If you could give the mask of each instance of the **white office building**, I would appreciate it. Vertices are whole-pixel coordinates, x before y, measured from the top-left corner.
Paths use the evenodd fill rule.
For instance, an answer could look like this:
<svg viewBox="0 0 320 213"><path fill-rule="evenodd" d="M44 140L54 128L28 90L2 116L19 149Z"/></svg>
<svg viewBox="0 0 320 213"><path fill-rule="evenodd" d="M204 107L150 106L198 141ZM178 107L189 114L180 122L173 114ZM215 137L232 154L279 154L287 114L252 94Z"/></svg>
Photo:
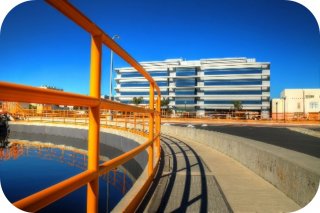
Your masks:
<svg viewBox="0 0 320 213"><path fill-rule="evenodd" d="M163 97L170 99L169 107L174 111L194 111L199 115L203 115L207 112L218 111L229 111L233 109L234 101L241 101L244 110L260 112L263 118L269 118L270 104L270 63L264 62L258 62L254 59L242 58L219 58L215 59L205 59L189 61L178 59L170 59L163 61L140 62L140 63L150 74L155 80L159 86ZM147 80L143 77L132 67L115 68L117 74L116 79L116 99L124 103L132 103L133 97L138 97L143 96L145 105L148 103L149 87Z"/></svg>
<svg viewBox="0 0 320 213"><path fill-rule="evenodd" d="M285 119L289 120L294 119L302 119L318 120L320 109L320 89L284 89L281 93L279 98L272 99L272 118L280 120ZM287 117L284 117L284 113L285 115Z"/></svg>

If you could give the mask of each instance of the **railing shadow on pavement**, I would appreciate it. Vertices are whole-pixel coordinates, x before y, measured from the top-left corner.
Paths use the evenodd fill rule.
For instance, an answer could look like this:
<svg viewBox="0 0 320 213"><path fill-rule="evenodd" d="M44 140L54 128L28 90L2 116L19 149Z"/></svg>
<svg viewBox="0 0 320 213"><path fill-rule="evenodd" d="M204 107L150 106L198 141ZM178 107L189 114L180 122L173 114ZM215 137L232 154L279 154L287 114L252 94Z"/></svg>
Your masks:
<svg viewBox="0 0 320 213"><path fill-rule="evenodd" d="M222 200L224 203L226 212L233 212L216 179L213 175L211 175L209 170L201 158L191 146L176 138L162 134L161 139L163 152L162 153L158 172L150 189L138 209L139 212L147 211L148 212L186 212L190 210L189 207L190 207L198 202L199 209L196 211L203 212L208 212L212 211L209 198L208 196L211 186L207 184L207 177L212 178L212 182L214 182L217 190L220 195ZM195 180L193 174L200 178L200 185L196 185L201 188L195 190L200 192L194 197L195 186L193 186ZM177 190L181 191L179 196L176 196ZM199 171L195 173L193 170ZM184 176L184 180L180 179ZM180 183L184 181L184 185Z"/></svg>

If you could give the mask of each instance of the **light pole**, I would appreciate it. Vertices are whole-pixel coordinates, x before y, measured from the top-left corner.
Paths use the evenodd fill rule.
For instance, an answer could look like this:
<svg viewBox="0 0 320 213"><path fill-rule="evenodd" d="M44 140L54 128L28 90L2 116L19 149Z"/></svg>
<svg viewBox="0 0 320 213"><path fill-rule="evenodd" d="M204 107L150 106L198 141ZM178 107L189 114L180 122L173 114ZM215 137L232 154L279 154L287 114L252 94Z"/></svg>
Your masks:
<svg viewBox="0 0 320 213"><path fill-rule="evenodd" d="M306 118L305 105L305 90L303 90L303 118Z"/></svg>
<svg viewBox="0 0 320 213"><path fill-rule="evenodd" d="M110 73L109 90L109 100L112 100L112 80L113 64L113 52L111 48L110 61ZM108 213L109 205L109 175L108 173L107 190L107 211ZM112 38L113 40L116 39L120 39L120 36L118 35L114 35ZM110 117L110 121L111 119L112 121L111 110L109 111L110 115L109 113Z"/></svg>
<svg viewBox="0 0 320 213"><path fill-rule="evenodd" d="M113 64L113 52L111 49L110 62L110 81L109 86L110 86L109 90L110 88L109 93L109 100L112 100L112 80ZM114 35L112 38L113 40L116 39L120 39L120 36L118 35Z"/></svg>
<svg viewBox="0 0 320 213"><path fill-rule="evenodd" d="M276 102L276 121L278 121L278 102Z"/></svg>
<svg viewBox="0 0 320 213"><path fill-rule="evenodd" d="M286 111L286 104L285 106L286 102L286 96L283 97L284 101L284 122L286 122L286 114L285 109Z"/></svg>

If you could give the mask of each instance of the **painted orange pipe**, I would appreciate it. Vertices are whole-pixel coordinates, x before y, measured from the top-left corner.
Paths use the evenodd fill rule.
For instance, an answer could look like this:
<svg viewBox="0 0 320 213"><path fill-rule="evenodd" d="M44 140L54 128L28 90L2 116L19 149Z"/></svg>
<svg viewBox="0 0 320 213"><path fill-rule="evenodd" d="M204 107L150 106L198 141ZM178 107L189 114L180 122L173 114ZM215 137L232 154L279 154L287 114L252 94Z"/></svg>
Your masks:
<svg viewBox="0 0 320 213"><path fill-rule="evenodd" d="M101 100L101 109L118 110L120 109L126 111L137 112L141 112L148 113L153 112L149 109L147 109L140 107L134 106L121 103L108 100Z"/></svg>
<svg viewBox="0 0 320 213"><path fill-rule="evenodd" d="M72 177L52 186L41 191L31 195L25 198L14 203L14 206L25 211L31 212L35 212L41 209L59 199L74 191L83 186L93 179L95 176L95 172L93 171L88 170Z"/></svg>
<svg viewBox="0 0 320 213"><path fill-rule="evenodd" d="M76 94L59 91L28 86L10 83L4 82L0 82L0 99L3 101L21 102L32 103L53 104L68 105L85 106L87 107L98 106L100 102L98 98L95 98L83 95Z"/></svg>
<svg viewBox="0 0 320 213"><path fill-rule="evenodd" d="M151 175L153 170L154 152L154 141L153 144L149 147L148 160L148 174ZM154 115L155 114L151 113L149 115L149 140L152 140L154 136ZM153 111L154 109L154 86L151 82L150 84L150 88L149 105L149 109Z"/></svg>
<svg viewBox="0 0 320 213"><path fill-rule="evenodd" d="M148 147L152 145L154 139L150 140L150 138L148 141L141 145L125 153L120 156L114 158L104 163L99 166L99 175L102 175L119 166L125 163L130 160ZM154 137L156 138L160 136L159 134Z"/></svg>
<svg viewBox="0 0 320 213"><path fill-rule="evenodd" d="M108 46L116 53L140 72L150 83L150 110L143 110L130 107L128 105L122 106L122 110L127 111L135 111L150 114L149 131L149 144L138 150L140 152L150 146L152 151L149 154L149 178L145 186L149 185L151 178L155 171L153 169L153 144L155 140L159 138L159 133L154 139L154 116L160 113L154 110L154 88L160 94L159 86L156 83L140 64L139 64L125 51L107 35L87 18L79 11L66 1L54 0L46 0L49 3L90 33L94 37L92 41L91 75L90 82L90 97L54 91L41 91L37 88L18 85L4 85L0 83L0 92L2 100L13 101L18 101L38 103L73 105L85 106L90 107L89 114L90 114L89 129L89 147L88 156L89 154L88 172L93 172L92 176L89 181L83 177L80 182L85 179L88 183L88 203L87 212L97 212L98 185L96 184L98 167L99 139L99 132L100 122L99 113L100 107L104 107L111 108L117 105L106 102L101 102L100 98L101 66L101 44L103 43ZM110 166L115 167L119 164L122 164L125 157L120 156L117 162L110 161ZM130 159L134 157L133 153L129 152L126 159ZM54 192L52 196L57 196L60 192ZM53 202L51 197L47 202ZM15 87L15 89L9 88L11 86ZM45 195L39 198L41 200ZM138 200L137 197L133 199Z"/></svg>
<svg viewBox="0 0 320 213"><path fill-rule="evenodd" d="M156 134L160 134L161 124L161 97L162 96L158 95L156 107L156 111L158 112L156 116ZM160 137L158 137L155 142L156 144L157 156L159 159L161 151L160 146Z"/></svg>
<svg viewBox="0 0 320 213"><path fill-rule="evenodd" d="M87 184L87 212L98 212L99 185L99 178L98 174L99 164L99 146L100 124L100 105L95 107L89 107L89 120L88 143L88 170L93 170L96 174L95 178ZM101 84L101 69L102 45L101 36L93 36L91 40L91 53L90 76L90 96L94 98L100 98Z"/></svg>
<svg viewBox="0 0 320 213"><path fill-rule="evenodd" d="M102 35L102 42L127 62L146 78L149 82L154 84L156 90L160 95L160 89L154 80L148 72L133 58L121 47L109 36L76 8L71 4L67 1L55 0L46 0L46 2L55 8L67 17L92 35Z"/></svg>

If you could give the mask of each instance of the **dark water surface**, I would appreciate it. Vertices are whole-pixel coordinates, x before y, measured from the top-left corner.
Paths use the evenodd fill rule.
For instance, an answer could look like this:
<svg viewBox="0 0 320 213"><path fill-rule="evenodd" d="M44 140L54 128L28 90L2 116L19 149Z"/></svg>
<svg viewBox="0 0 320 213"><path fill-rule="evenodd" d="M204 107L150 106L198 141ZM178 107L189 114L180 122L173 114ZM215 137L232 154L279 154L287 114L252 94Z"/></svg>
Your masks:
<svg viewBox="0 0 320 213"><path fill-rule="evenodd" d="M7 148L0 148L0 177L1 183L4 193L10 202L14 202L29 195L82 172L87 168L87 156L85 151L68 147L53 145L36 143L18 142ZM99 212L107 212L107 189L109 186L109 191L108 210L112 210L130 188L133 184L131 179L126 175L126 171L117 169L119 170L112 171L107 175L101 176L99 180ZM43 209L38 212L86 212L86 185ZM107 182L109 178L109 185Z"/></svg>

